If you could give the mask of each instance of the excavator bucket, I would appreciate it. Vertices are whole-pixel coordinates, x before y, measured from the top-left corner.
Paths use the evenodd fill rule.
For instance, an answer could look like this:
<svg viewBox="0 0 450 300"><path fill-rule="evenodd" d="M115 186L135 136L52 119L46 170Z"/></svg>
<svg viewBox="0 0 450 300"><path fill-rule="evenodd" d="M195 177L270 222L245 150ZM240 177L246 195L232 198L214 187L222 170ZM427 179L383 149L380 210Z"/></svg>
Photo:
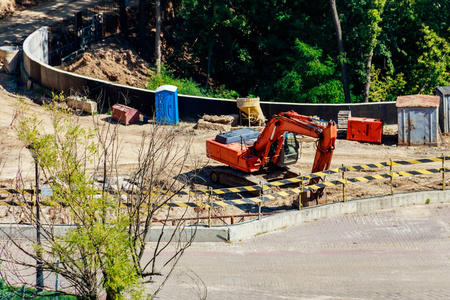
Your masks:
<svg viewBox="0 0 450 300"><path fill-rule="evenodd" d="M307 207L327 203L327 197L326 193L323 192L323 189L315 191L308 191L301 193L299 197L298 197L301 201L302 207ZM293 201L293 206L298 208L298 199L297 199Z"/></svg>

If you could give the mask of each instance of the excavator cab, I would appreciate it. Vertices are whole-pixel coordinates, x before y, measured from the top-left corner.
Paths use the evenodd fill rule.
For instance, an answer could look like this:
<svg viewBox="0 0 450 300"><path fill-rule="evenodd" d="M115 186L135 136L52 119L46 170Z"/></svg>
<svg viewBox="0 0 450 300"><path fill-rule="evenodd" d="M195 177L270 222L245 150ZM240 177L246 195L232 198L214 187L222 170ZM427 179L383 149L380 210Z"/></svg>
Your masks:
<svg viewBox="0 0 450 300"><path fill-rule="evenodd" d="M280 156L278 162L278 167L282 167L293 164L297 162L298 158L299 143L296 137L297 136L295 133L289 132L285 134L284 142Z"/></svg>

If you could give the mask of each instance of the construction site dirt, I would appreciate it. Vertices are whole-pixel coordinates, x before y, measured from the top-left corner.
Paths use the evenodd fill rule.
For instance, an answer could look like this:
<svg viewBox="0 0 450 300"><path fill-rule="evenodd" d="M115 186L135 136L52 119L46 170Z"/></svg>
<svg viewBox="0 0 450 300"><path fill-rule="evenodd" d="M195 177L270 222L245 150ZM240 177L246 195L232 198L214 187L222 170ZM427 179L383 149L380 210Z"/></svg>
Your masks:
<svg viewBox="0 0 450 300"><path fill-rule="evenodd" d="M28 113L37 115L46 131L51 132L50 116L41 104L44 96L21 85L17 76L1 73L0 78L0 158L1 162L0 181L0 189L16 188L19 172L27 188L34 188L34 164L33 159L22 141L18 138L14 127L17 114L17 99L23 99L29 106ZM450 136L442 135L442 143L436 147L421 146L397 147L397 125L384 125L383 142L379 145L346 140L344 136L337 139L330 168L345 167L381 162L436 157L449 154ZM208 160L206 156L205 141L217 135L220 130L204 129L196 129L196 123L179 122L176 129L185 135L192 135L191 155L182 172L188 174L196 173L196 180L190 185L191 189L207 190L210 186L214 189L221 188L221 185L213 184L209 178L209 171L211 167L223 165L218 162ZM142 133L148 131L152 123L125 126L117 124L122 147L118 161L119 176L128 177L132 168L137 162L137 150L142 140ZM222 225L258 218L258 206L251 204L241 204L212 208L213 224ZM393 193L443 188L443 177L439 174L393 178ZM391 190L391 183L389 179L345 184L345 194L348 199L390 194ZM315 153L315 139L311 138L301 138L300 158L294 166L304 174L310 173ZM172 208L169 219L175 219L183 215L187 218L191 218L191 223L208 224L208 208L194 208L182 208ZM261 212L265 214L294 209L293 202L297 197L289 196L262 203ZM384 167L358 171L339 173L322 178L326 181L345 178L360 177L390 172L389 167ZM0 223L20 222L20 211L13 206L0 206ZM79 118L80 125L89 128L95 123L102 125L109 120L110 116L106 114L73 116ZM54 223L69 223L62 207L45 207L44 211ZM343 201L343 185L337 185L325 188L326 202L334 202ZM438 162L394 167L393 172L417 170L442 167L442 162ZM208 197L205 193L192 196L180 195L174 198L173 202L208 202ZM213 196L212 201L227 199L241 199L255 196L248 193L232 193L221 196ZM132 82L137 72L131 71L121 73L130 76L124 82ZM155 220L165 219L167 211L163 209L155 216ZM2 194L0 200L5 201L13 199L14 195ZM102 56L120 63L115 54ZM282 188L296 188L291 185ZM84 54L84 62L89 62Z"/></svg>

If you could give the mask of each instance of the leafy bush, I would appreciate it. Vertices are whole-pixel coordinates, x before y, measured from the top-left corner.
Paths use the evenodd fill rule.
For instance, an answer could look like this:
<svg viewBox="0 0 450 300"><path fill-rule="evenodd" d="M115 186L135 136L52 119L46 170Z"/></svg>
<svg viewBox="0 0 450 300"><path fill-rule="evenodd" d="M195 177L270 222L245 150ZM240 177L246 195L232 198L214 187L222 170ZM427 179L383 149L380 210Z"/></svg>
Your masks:
<svg viewBox="0 0 450 300"><path fill-rule="evenodd" d="M29 299L50 300L54 300L56 296L51 293L47 292L42 293L38 296L36 295L36 291L35 289L20 287L13 287L6 285L2 279L0 279L0 299L5 300L14 300ZM73 296L63 295L58 295L58 300L74 300L77 298Z"/></svg>
<svg viewBox="0 0 450 300"><path fill-rule="evenodd" d="M383 75L380 69L372 67L371 72L370 97L371 102L395 101L397 96L404 94L404 91L406 84L403 73L398 73L394 76L393 72Z"/></svg>
<svg viewBox="0 0 450 300"><path fill-rule="evenodd" d="M221 86L217 89L207 89L203 88L196 82L191 78L178 78L174 75L172 71L168 70L165 66L162 66L161 71L161 75L155 75L149 78L146 88L150 90L156 90L159 86L166 85L172 85L178 87L178 93L186 95L197 96L209 97L214 98L222 98L233 99L240 96L237 92L231 90L227 90L225 86Z"/></svg>
<svg viewBox="0 0 450 300"><path fill-rule="evenodd" d="M297 39L295 47L296 53L295 57L289 59L293 64L292 69L285 71L281 79L277 81L275 85L278 91L276 101L308 103L345 103L345 98L342 84L339 79L340 74L337 69L336 64L329 56L323 60L322 55L322 50L316 47L311 46Z"/></svg>

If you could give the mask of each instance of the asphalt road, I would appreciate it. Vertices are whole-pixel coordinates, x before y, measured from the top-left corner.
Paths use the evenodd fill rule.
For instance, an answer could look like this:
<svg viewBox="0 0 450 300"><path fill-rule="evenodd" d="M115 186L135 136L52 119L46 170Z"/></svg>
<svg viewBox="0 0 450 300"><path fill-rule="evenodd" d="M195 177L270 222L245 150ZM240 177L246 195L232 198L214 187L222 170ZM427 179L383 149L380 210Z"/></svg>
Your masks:
<svg viewBox="0 0 450 300"><path fill-rule="evenodd" d="M195 243L186 251L173 275L159 295L158 299L198 299L207 294L207 299L450 299L450 204L406 207L360 214L353 214L335 218L323 219L278 231L260 235L248 240L232 243Z"/></svg>

